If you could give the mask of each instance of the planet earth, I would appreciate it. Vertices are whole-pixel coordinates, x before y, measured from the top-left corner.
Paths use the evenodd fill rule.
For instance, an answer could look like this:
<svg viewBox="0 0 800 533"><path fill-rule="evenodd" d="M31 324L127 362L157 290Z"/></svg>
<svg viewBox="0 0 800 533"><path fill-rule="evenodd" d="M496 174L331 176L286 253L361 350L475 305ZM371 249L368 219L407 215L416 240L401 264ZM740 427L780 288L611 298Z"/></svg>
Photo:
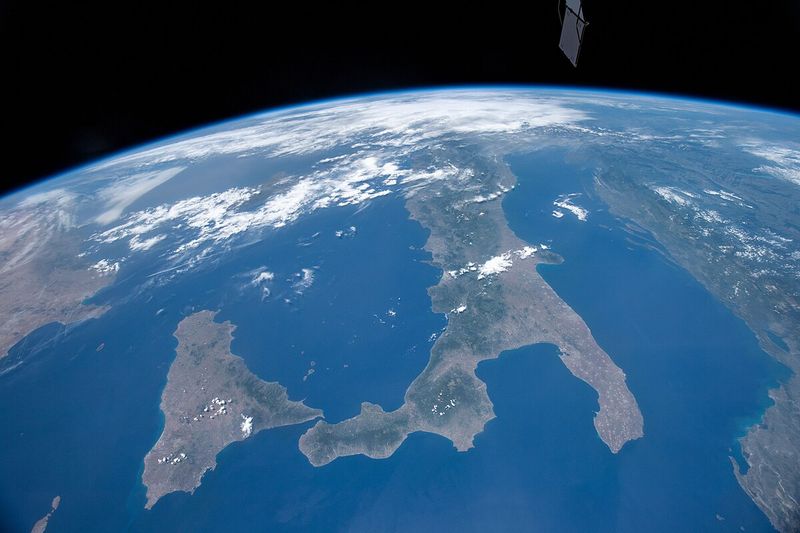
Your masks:
<svg viewBox="0 0 800 533"><path fill-rule="evenodd" d="M468 87L359 96L275 110L213 125L126 151L0 198L0 530L13 531L799 531L800 517L800 117L772 110L647 94L537 87Z"/></svg>

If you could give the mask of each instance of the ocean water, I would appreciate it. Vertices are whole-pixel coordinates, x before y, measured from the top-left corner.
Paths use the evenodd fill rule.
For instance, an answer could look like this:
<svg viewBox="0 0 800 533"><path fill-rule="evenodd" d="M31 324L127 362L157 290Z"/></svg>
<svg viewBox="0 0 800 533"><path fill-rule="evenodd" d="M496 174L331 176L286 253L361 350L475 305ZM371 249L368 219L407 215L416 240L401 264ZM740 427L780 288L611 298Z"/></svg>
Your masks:
<svg viewBox="0 0 800 533"><path fill-rule="evenodd" d="M594 432L595 393L569 374L549 344L522 348L480 365L477 374L487 383L497 416L475 440L475 449L458 454L449 441L431 434L413 434L389 460L373 460L360 456L344 458L314 469L296 447L298 438L310 424L268 430L226 448L195 494L172 493L149 511L143 511L142 461L164 424L157 406L177 341L171 335L181 317L198 309L221 309L218 319L236 323L233 348L260 377L287 385L290 397L324 409L330 421L356 415L361 401L374 401L389 409L399 406L406 388L427 362L430 335L446 325L442 316L432 313L425 288L438 282L439 271L425 262L430 256L421 249L427 232L410 220L398 199L380 199L364 210L326 210L237 250L233 261L223 257L217 267L139 293L132 291L153 267L147 264L129 265L127 277L97 300L124 301L100 320L88 322L49 343L0 381L7 403L0 417L0 522L10 530L26 530L49 509L50 499L60 493L63 502L51 520L52 531L202 531L255 530L286 531L387 530L624 531L769 530L768 521L737 485L728 456L738 454L736 439L766 405L766 391L781 370L760 350L748 329L686 273L648 246L637 244L599 204L585 193L573 201L591 211L588 222L551 217L552 201L560 194L585 191L591 174L564 162L563 154L550 152L510 158L520 184L503 201L512 230L531 243L548 242L566 262L539 268L546 280L585 319L599 343L625 371L645 417L645 436L612 455ZM264 268L275 274L267 299L250 281L255 270ZM298 284L303 267L313 271L314 281L306 289ZM356 234L337 239L334 231L356 226Z"/></svg>
<svg viewBox="0 0 800 533"><path fill-rule="evenodd" d="M58 493L63 501L49 523L52 530L108 531L171 528L172 508L179 523L204 504L203 493L215 501L225 493L239 499L247 485L213 486L216 471L208 476L212 488L193 497L181 493L168 496L150 513L144 511L145 492L140 480L143 458L161 433L160 397L177 343L172 334L181 317L201 309L220 309L217 320L230 320L237 326L232 347L260 377L287 385L290 397L324 409L330 421L357 415L362 401L372 401L393 409L401 404L407 386L428 362L431 334L444 328L444 316L432 314L426 288L438 281L438 271L425 263L431 256L421 248L428 234L409 218L400 200L394 198L365 209L339 209L320 212L294 225L237 249L232 260L222 256L214 268L175 278L166 285L139 289L142 281L159 268L146 260L127 263L117 284L94 299L99 303L113 302L117 305L100 319L69 329L49 326L32 335L32 345L41 337L41 349L0 379L8 404L0 418L0 520L1 530L26 530L49 509L49 501ZM297 447L297 437L311 424L275 431L284 438L279 445L311 469ZM255 273L267 269L275 275L267 296L251 283ZM260 458L264 452L255 437L223 453L219 462L239 448ZM313 282L301 285L303 268L313 271ZM205 528L223 529L225 521L209 521ZM255 470L256 479L269 474L264 470ZM263 455L271 465L272 452ZM260 501L250 510L258 513Z"/></svg>
<svg viewBox="0 0 800 533"><path fill-rule="evenodd" d="M740 455L737 439L768 404L767 391L786 371L760 349L751 331L686 272L664 259L649 242L637 243L590 193L591 171L567 165L563 154L557 152L513 158L509 162L520 180L518 188L503 203L513 230L523 238L552 240L553 249L566 259L562 265L540 265L540 272L556 291L585 319L598 342L627 374L629 386L637 398L645 421L645 438L627 445L617 457L602 456L597 469L612 467L613 479L605 490L617 493L617 509L604 509L595 516L599 523L611 523L617 515L616 530L734 530L744 526L748 531L770 529L768 522L735 481L729 457ZM551 216L552 201L558 194L582 192L574 202L590 210L589 220L584 223L567 213L561 220Z"/></svg>

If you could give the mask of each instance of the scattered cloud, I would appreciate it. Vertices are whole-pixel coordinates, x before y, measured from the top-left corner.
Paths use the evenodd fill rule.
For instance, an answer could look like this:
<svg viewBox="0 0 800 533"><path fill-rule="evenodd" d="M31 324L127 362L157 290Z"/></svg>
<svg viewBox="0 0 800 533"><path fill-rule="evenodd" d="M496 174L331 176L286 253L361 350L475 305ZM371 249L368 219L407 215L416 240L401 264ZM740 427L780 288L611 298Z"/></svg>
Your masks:
<svg viewBox="0 0 800 533"><path fill-rule="evenodd" d="M478 280L483 279L491 275L502 273L511 268L512 264L511 253L507 251L506 253L493 257L478 267Z"/></svg>
<svg viewBox="0 0 800 533"><path fill-rule="evenodd" d="M295 274L296 280L292 285L296 293L303 294L314 283L315 277L315 273L314 269L310 268L303 268L300 272Z"/></svg>
<svg viewBox="0 0 800 533"><path fill-rule="evenodd" d="M304 155L356 143L389 146L418 146L452 135L479 135L517 132L534 129L569 125L590 119L586 113L571 106L566 98L521 91L445 91L344 100L333 103L317 104L255 117L226 126L217 126L215 131L165 143L99 163L91 169L95 171L117 166L144 166L201 159L211 156L259 152L274 156L287 155Z"/></svg>
<svg viewBox="0 0 800 533"><path fill-rule="evenodd" d="M473 262L469 262L463 267L459 269L446 271L447 275L454 279L469 273L477 273L477 279L481 280L494 275L502 273L510 269L513 266L514 256L520 260L525 260L531 257L540 250L546 250L550 247L544 244L540 244L537 246L526 246L517 250L511 250L499 255L493 257L480 264Z"/></svg>
<svg viewBox="0 0 800 533"><path fill-rule="evenodd" d="M339 158L329 164L319 165L309 174L294 178L288 177L275 184L258 188L250 187L238 187L205 196L199 196L131 213L119 224L94 234L92 240L103 245L126 240L130 251L144 251L162 241L168 234L173 256L180 256L207 245L217 245L249 231L270 228L280 228L297 220L300 216L320 209L358 205L400 191L408 194L410 184L420 185L431 181L460 175L464 172L450 164L441 169L427 169L420 171L403 168L396 162L377 154L368 155L354 154ZM355 227L342 231L341 236L355 235ZM388 179L396 182L394 186L385 185Z"/></svg>
<svg viewBox="0 0 800 533"><path fill-rule="evenodd" d="M251 284L256 286L272 281L274 278L274 273L267 271L261 271L252 280Z"/></svg>
<svg viewBox="0 0 800 533"><path fill-rule="evenodd" d="M764 173L800 185L800 148L774 144L763 141L750 140L742 144L744 150L758 157L765 159L771 163L759 166L753 169L756 172Z"/></svg>
<svg viewBox="0 0 800 533"><path fill-rule="evenodd" d="M97 262L89 267L90 270L93 270L101 274L107 274L118 273L120 266L119 262L112 262L106 259L102 259Z"/></svg>
<svg viewBox="0 0 800 533"><path fill-rule="evenodd" d="M167 237L163 235L157 235L149 238L141 239L139 235L134 235L129 242L129 246L131 250L138 251L144 251L148 250L158 243L165 239Z"/></svg>
<svg viewBox="0 0 800 533"><path fill-rule="evenodd" d="M573 194L561 195L552 203L557 207L570 212L577 217L578 221L586 221L588 217L588 211L584 208L577 205L573 202L573 199L578 197L581 193L571 193ZM552 213L556 218L560 218L563 216L563 212L559 211L560 215L556 215L557 210Z"/></svg>
<svg viewBox="0 0 800 533"><path fill-rule="evenodd" d="M663 186L656 186L651 189L667 202L681 206L687 206L692 203L690 199L695 196L691 193L673 187Z"/></svg>

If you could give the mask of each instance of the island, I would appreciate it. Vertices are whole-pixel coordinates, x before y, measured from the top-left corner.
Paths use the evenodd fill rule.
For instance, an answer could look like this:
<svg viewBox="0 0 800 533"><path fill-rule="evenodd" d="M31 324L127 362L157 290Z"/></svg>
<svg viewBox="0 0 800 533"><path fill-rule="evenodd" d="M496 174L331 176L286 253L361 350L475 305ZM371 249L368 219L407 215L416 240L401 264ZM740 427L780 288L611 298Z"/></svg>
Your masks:
<svg viewBox="0 0 800 533"><path fill-rule="evenodd" d="M53 498L49 512L37 521L31 529L31 533L45 533L50 519L59 506L61 501L61 497L57 495Z"/></svg>
<svg viewBox="0 0 800 533"><path fill-rule="evenodd" d="M479 362L499 357L502 352L538 343L551 343L559 348L561 360L573 375L589 384L597 392L599 408L593 421L598 435L614 454L628 442L643 436L643 419L637 403L626 383L626 375L597 343L581 317L563 301L536 271L540 263L558 263L561 259L545 245L524 242L509 229L501 203L503 195L515 185L516 179L505 164L493 157L477 157L463 162L463 152L441 148L434 165L452 164L469 170L464 180L447 180L407 195L406 206L413 218L431 232L424 247L432 254L432 263L443 270L439 283L429 289L433 311L447 314L447 327L432 346L429 363L407 390L402 407L387 413L378 405L363 403L357 416L332 425L321 420L300 437L299 447L313 465L322 466L342 456L362 454L372 458L388 458L412 432L429 432L449 438L459 452L471 449L475 437L495 415L485 384L475 374Z"/></svg>
<svg viewBox="0 0 800 533"><path fill-rule="evenodd" d="M322 411L308 407L303 402L289 400L286 388L276 382L263 381L248 369L243 359L231 353L230 345L235 327L229 322L214 322L215 312L204 310L186 317L178 325L174 335L178 341L175 359L168 372L166 385L162 393L161 407L164 417L164 426L161 436L145 457L142 480L146 488L146 508L150 509L162 496L175 491L194 492L206 472L215 468L217 454L231 443L243 440L262 430L305 422L322 416Z"/></svg>

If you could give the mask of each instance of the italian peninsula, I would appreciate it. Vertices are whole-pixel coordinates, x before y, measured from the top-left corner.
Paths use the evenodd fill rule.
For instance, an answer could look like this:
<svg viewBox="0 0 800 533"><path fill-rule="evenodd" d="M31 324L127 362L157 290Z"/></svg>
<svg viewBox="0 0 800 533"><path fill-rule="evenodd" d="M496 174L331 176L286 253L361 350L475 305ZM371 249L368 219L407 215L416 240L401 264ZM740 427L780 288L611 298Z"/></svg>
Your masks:
<svg viewBox="0 0 800 533"><path fill-rule="evenodd" d="M634 396L627 387L625 374L596 342L584 321L556 293L535 270L539 263L560 263L560 258L545 246L523 242L508 227L501 203L503 195L514 187L516 178L499 159L484 155L466 162L469 169L464 180L445 180L436 186L416 191L407 196L406 206L412 217L431 232L425 246L432 255L432 263L444 271L438 284L429 288L433 311L447 314L447 327L433 345L427 366L408 388L402 407L387 413L378 405L363 403L359 415L333 425L321 420L301 437L299 447L313 465L322 466L339 457L360 454L375 458L390 457L410 433L421 431L438 434L451 440L459 452L472 448L474 438L495 415L485 384L474 373L480 361L497 358L502 352L537 343L552 343L559 348L561 360L573 375L589 384L597 392L599 408L593 421L598 435L614 454L627 442L643 436L643 419ZM446 165L459 155L444 151L435 164ZM465 161L458 160L459 168L464 168Z"/></svg>

